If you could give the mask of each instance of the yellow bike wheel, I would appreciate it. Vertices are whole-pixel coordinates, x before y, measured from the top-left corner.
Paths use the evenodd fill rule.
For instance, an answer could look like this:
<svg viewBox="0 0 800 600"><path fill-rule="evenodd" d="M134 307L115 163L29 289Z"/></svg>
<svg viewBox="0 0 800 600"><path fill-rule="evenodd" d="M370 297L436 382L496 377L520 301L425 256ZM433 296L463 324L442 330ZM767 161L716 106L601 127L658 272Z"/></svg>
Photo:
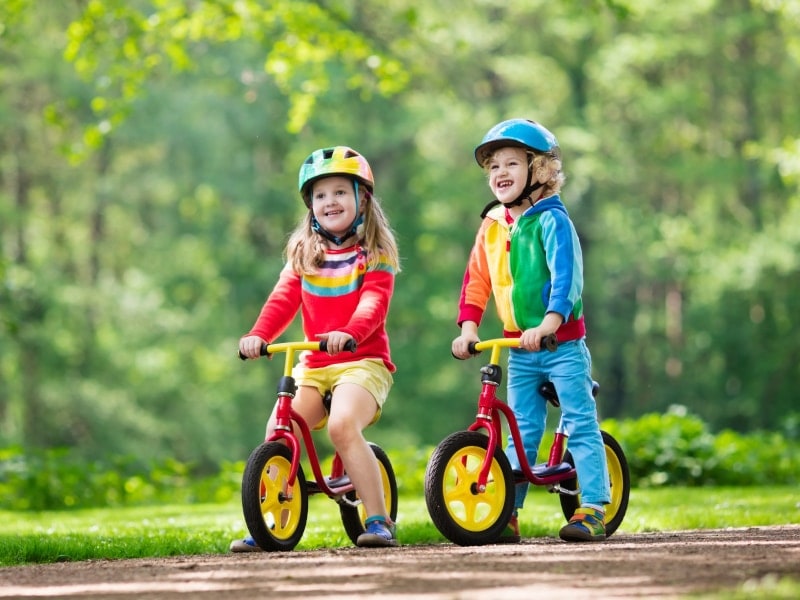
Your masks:
<svg viewBox="0 0 800 600"><path fill-rule="evenodd" d="M245 521L251 535L261 549L268 551L291 551L301 539L306 525L308 513L308 496L303 472L300 466L294 483L290 488L288 484L292 457L290 449L279 442L269 442L261 445L254 450L248 459L242 481L242 504Z"/></svg>
<svg viewBox="0 0 800 600"><path fill-rule="evenodd" d="M485 491L479 491L477 482L483 462L488 450L488 437L480 432L463 431L452 434L438 445L428 463L425 478L425 491L427 508L432 520L441 533L452 542L464 546L489 544L497 541L507 525L513 510L514 494L514 480L509 461L500 447L494 449Z"/></svg>

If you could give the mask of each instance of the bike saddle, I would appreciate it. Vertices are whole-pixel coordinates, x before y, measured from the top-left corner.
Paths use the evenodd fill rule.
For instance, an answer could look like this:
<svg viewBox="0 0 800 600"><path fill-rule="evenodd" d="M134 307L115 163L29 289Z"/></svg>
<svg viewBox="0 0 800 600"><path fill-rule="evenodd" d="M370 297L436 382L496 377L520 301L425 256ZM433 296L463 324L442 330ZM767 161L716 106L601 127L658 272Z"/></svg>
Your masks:
<svg viewBox="0 0 800 600"><path fill-rule="evenodd" d="M550 380L542 384L539 388L539 394L543 397L555 407L560 407L560 402L554 385ZM596 397L599 392L599 383L596 381L592 381L592 396Z"/></svg>

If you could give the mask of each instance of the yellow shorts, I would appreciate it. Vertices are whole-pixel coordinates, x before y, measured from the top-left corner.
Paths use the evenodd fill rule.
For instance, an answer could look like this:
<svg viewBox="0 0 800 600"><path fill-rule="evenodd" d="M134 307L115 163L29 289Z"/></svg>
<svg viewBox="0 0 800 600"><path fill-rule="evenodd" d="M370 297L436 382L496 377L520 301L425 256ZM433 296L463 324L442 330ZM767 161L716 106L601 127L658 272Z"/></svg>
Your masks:
<svg viewBox="0 0 800 600"><path fill-rule="evenodd" d="M293 370L293 376L298 386L311 386L316 388L323 397L327 391L332 391L338 384L347 383L359 385L371 393L377 404L376 414L371 423L375 423L380 417L382 409L393 383L393 377L381 359L363 359L357 361L341 363L319 368L307 368L301 365L296 365ZM327 419L313 427L318 430L325 425Z"/></svg>

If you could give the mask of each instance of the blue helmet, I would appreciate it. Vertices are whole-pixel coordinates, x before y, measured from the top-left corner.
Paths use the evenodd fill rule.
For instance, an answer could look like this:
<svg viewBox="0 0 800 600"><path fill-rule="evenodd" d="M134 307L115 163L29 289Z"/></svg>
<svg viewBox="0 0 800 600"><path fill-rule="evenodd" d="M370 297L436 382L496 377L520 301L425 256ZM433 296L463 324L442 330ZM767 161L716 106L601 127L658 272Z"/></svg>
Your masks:
<svg viewBox="0 0 800 600"><path fill-rule="evenodd" d="M544 153L550 153L559 157L560 151L556 137L547 129L534 121L518 118L504 121L497 124L488 131L480 144L475 148L475 159L481 167L486 159L495 149L502 147L515 146Z"/></svg>

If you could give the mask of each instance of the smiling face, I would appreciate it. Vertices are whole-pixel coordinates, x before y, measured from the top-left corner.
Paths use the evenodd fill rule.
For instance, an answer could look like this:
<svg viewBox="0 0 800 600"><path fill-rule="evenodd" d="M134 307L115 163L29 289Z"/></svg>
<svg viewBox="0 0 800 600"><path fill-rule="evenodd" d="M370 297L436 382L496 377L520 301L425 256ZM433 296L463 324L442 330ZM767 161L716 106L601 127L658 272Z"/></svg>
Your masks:
<svg viewBox="0 0 800 600"><path fill-rule="evenodd" d="M318 180L313 183L311 193L311 206L314 216L322 227L334 236L344 236L349 230L351 225L357 217L355 192L353 181L349 178L341 176L330 176Z"/></svg>
<svg viewBox="0 0 800 600"><path fill-rule="evenodd" d="M486 165L489 177L489 185L493 194L500 202L505 203L513 202L523 191L526 185L529 171L527 154L524 149L517 147L505 147L497 150L488 161Z"/></svg>

